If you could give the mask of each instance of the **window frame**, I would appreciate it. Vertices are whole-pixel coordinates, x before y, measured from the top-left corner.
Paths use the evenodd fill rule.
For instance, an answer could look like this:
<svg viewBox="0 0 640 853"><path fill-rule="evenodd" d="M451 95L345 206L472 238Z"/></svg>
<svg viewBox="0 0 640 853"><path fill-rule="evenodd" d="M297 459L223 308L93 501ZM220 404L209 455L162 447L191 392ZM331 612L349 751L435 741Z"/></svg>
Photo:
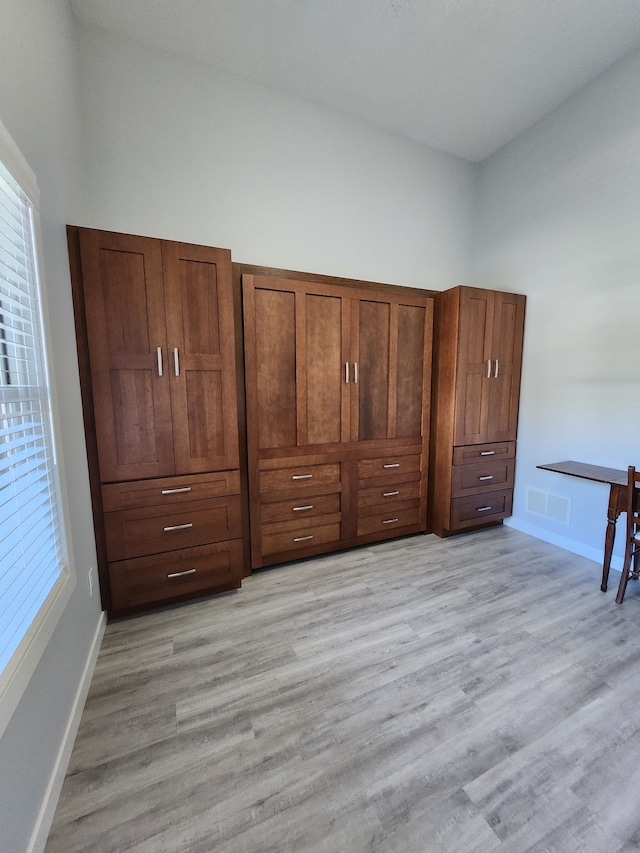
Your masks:
<svg viewBox="0 0 640 853"><path fill-rule="evenodd" d="M24 191L31 203L34 243L34 263L40 302L42 333L42 347L49 394L52 426L53 476L57 492L61 543L64 558L62 570L6 666L0 673L0 738L4 732L30 681L65 610L76 584L76 570L69 524L69 507L62 448L60 439L61 429L52 350L50 320L42 259L42 241L39 212L40 195L35 175L1 120L0 123L0 158Z"/></svg>

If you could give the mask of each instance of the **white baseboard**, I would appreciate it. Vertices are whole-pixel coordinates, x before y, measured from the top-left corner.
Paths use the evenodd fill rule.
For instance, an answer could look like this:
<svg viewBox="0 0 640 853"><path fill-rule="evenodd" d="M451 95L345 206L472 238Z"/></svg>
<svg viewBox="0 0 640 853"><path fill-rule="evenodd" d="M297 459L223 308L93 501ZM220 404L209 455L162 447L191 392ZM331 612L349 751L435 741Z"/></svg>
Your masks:
<svg viewBox="0 0 640 853"><path fill-rule="evenodd" d="M93 640L71 711L70 715L44 799L28 848L26 853L43 853L68 766L91 681L106 625L106 614L102 613L96 627Z"/></svg>
<svg viewBox="0 0 640 853"><path fill-rule="evenodd" d="M602 549L595 548L576 541L567 537L561 536L543 528L528 523L518 518L512 517L504 520L504 526L508 526L571 552L587 558L602 565L604 552L604 542ZM611 568L620 572L622 568L622 557L613 555L611 562Z"/></svg>

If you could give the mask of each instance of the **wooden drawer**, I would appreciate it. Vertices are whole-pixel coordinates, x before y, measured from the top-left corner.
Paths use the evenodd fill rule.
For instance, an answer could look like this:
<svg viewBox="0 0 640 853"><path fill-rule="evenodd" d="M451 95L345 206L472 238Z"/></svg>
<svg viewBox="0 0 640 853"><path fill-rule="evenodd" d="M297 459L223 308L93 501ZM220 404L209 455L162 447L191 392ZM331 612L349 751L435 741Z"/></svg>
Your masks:
<svg viewBox="0 0 640 853"><path fill-rule="evenodd" d="M491 456L489 461L457 466L453 467L452 497L456 498L513 487L515 462L514 458L494 461Z"/></svg>
<svg viewBox="0 0 640 853"><path fill-rule="evenodd" d="M500 520L511 515L513 495L513 490L507 490L499 491L457 498L451 501L451 530L461 529L492 521Z"/></svg>
<svg viewBox="0 0 640 853"><path fill-rule="evenodd" d="M239 470L218 472L111 484L102 486L103 510L107 512L161 505L167 506L177 503L240 493L240 479Z"/></svg>
<svg viewBox="0 0 640 853"><path fill-rule="evenodd" d="M358 517L357 530L357 535L361 536L374 533L385 533L392 534L396 530L419 524L420 520L420 508L417 501L414 506L392 507L385 511Z"/></svg>
<svg viewBox="0 0 640 853"><path fill-rule="evenodd" d="M339 521L318 525L312 525L294 530L273 529L277 526L271 526L272 532L262 531L262 551L264 555L299 550L332 542L339 543L341 536L341 526Z"/></svg>
<svg viewBox="0 0 640 853"><path fill-rule="evenodd" d="M268 502L261 504L261 520L263 524L297 519L298 520L312 518L340 512L341 506L341 493L313 496L307 501L303 502L297 499L289 499L285 501Z"/></svg>
<svg viewBox="0 0 640 853"><path fill-rule="evenodd" d="M406 455L391 455L383 457L371 459L363 459L358 462L358 479L365 479L383 477L397 475L403 475L407 473L414 472L419 474L421 466L421 459L420 454L408 454Z"/></svg>
<svg viewBox="0 0 640 853"><path fill-rule="evenodd" d="M485 461L506 459L515 457L516 442L512 441L510 442L504 442L462 446L457 446L453 448L453 465L463 465Z"/></svg>
<svg viewBox="0 0 640 853"><path fill-rule="evenodd" d="M326 491L326 487L339 487L341 482L341 466L339 462L332 463L314 464L295 467L289 467L261 470L260 475L260 485L261 499L266 501L280 498L278 493L300 493L320 487Z"/></svg>
<svg viewBox="0 0 640 853"><path fill-rule="evenodd" d="M223 542L156 555L136 558L109 564L110 582L113 608L117 610L130 608L183 596L212 593L240 587L243 572L242 563L242 545L240 539Z"/></svg>
<svg viewBox="0 0 640 853"><path fill-rule="evenodd" d="M390 485L359 488L358 493L358 507L359 513L368 508L386 505L391 505L408 500L419 499L420 495L420 480L413 480L402 483L391 483Z"/></svg>
<svg viewBox="0 0 640 853"><path fill-rule="evenodd" d="M188 502L170 507L156 506L105 513L104 517L108 561L113 561L196 546L241 537L239 495Z"/></svg>

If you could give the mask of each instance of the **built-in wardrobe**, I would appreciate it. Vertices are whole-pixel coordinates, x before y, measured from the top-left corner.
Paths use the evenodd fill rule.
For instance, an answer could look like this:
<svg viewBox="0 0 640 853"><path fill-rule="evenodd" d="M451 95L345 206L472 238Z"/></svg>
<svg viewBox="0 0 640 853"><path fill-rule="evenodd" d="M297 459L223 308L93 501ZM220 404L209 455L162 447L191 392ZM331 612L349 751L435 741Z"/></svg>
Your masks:
<svg viewBox="0 0 640 853"><path fill-rule="evenodd" d="M315 277L311 280L280 271L277 275L242 273L252 566L257 567L355 545L426 530L433 311L433 297L421 290Z"/></svg>
<svg viewBox="0 0 640 853"><path fill-rule="evenodd" d="M442 536L499 522L511 512L524 315L523 296L465 287L439 292L232 263L230 250L69 226L68 234L80 372L102 600L110 617L237 588L252 569L399 536L433 531Z"/></svg>
<svg viewBox="0 0 640 853"><path fill-rule="evenodd" d="M524 295L467 287L456 287L436 295L435 359L430 516L430 529L440 537L500 521L511 514L512 508L524 327L525 299Z"/></svg>
<svg viewBox="0 0 640 853"><path fill-rule="evenodd" d="M226 250L69 226L68 232L82 393L103 607L113 616L141 608L239 587L244 573L236 379L236 359L231 254Z"/></svg>

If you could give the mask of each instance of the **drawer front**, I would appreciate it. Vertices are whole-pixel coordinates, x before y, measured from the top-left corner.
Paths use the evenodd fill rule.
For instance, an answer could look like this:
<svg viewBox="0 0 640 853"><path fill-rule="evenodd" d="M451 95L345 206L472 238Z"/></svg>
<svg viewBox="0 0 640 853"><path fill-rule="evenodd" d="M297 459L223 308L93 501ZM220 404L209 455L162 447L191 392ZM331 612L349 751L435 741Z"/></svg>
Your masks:
<svg viewBox="0 0 640 853"><path fill-rule="evenodd" d="M103 510L107 512L155 506L170 506L177 503L240 493L240 476L238 471L227 471L111 484L102 486Z"/></svg>
<svg viewBox="0 0 640 853"><path fill-rule="evenodd" d="M515 460L511 459L475 463L466 465L454 466L452 471L453 477L452 494L454 498L513 487Z"/></svg>
<svg viewBox="0 0 640 853"><path fill-rule="evenodd" d="M297 550L333 542L338 543L341 537L341 525L338 520L336 522L291 530L277 530L272 532L262 531L262 551L264 555Z"/></svg>
<svg viewBox="0 0 640 853"><path fill-rule="evenodd" d="M392 535L394 531L405 527L419 524L420 520L420 508L417 502L415 506L400 508L391 507L386 511L364 516L359 516L357 526L357 535L361 536L374 533L383 533Z"/></svg>
<svg viewBox="0 0 640 853"><path fill-rule="evenodd" d="M280 493L290 493L294 494L319 487L339 487L341 480L341 464L336 462L293 467L262 470L260 474L260 490L262 499L267 501Z"/></svg>
<svg viewBox="0 0 640 853"><path fill-rule="evenodd" d="M161 601L184 595L193 595L240 587L243 572L242 565L242 545L239 539L205 546L127 560L109 564L112 604L115 609L124 609Z"/></svg>
<svg viewBox="0 0 640 853"><path fill-rule="evenodd" d="M289 499L285 501L267 502L261 504L261 520L263 524L293 520L298 520L312 518L340 512L341 504L341 493L313 496L302 502L298 499Z"/></svg>
<svg viewBox="0 0 640 853"><path fill-rule="evenodd" d="M420 496L420 480L415 480L402 483L393 482L384 486L378 486L359 488L358 493L358 510L360 514L371 507L382 507L387 505L391 506L395 504L409 500L418 500Z"/></svg>
<svg viewBox="0 0 640 853"><path fill-rule="evenodd" d="M207 544L241 537L240 512L240 498L235 496L197 501L192 501L173 507L150 507L104 513L108 561L113 561Z"/></svg>
<svg viewBox="0 0 640 853"><path fill-rule="evenodd" d="M458 498L451 501L451 529L456 530L492 521L500 520L511 515L512 507L513 491L511 489Z"/></svg>
<svg viewBox="0 0 640 853"><path fill-rule="evenodd" d="M363 459L358 462L358 479L365 479L397 475L401 475L412 472L419 473L421 458L419 454L410 454L368 459Z"/></svg>
<svg viewBox="0 0 640 853"><path fill-rule="evenodd" d="M462 465L493 460L501 460L515 457L516 442L500 442L496 443L462 446L453 447L453 465Z"/></svg>

